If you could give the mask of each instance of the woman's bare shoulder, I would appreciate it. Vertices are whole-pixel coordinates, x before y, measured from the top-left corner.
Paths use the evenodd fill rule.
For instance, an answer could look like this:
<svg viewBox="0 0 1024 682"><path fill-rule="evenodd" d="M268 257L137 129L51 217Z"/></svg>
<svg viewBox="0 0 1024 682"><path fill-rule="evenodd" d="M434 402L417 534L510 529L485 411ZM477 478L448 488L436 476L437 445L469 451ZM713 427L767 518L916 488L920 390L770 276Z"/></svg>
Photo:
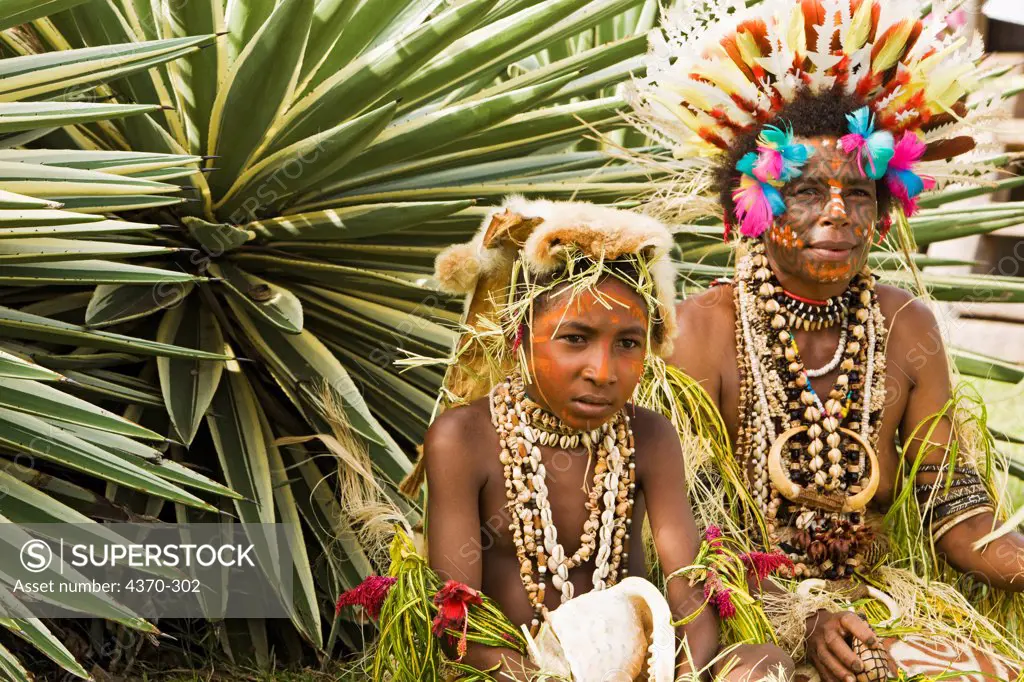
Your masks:
<svg viewBox="0 0 1024 682"><path fill-rule="evenodd" d="M680 321L690 321L696 323L716 323L731 326L731 321L734 316L734 286L730 283L723 283L696 294L690 295L676 304L676 311Z"/></svg>

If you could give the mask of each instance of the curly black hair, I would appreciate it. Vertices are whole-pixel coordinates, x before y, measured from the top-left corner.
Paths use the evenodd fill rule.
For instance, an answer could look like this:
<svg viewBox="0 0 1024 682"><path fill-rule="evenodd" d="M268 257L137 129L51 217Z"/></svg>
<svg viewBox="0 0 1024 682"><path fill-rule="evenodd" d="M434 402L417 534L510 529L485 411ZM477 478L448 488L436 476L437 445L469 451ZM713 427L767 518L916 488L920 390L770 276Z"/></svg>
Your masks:
<svg viewBox="0 0 1024 682"><path fill-rule="evenodd" d="M805 88L798 92L794 100L784 106L777 115L776 124L780 125L784 122L791 125L796 135L805 137L828 136L839 138L848 132L848 122L845 115L863 107L865 102L854 96L834 91L815 94ZM731 193L738 185L740 173L735 168L737 162L747 153L756 150L756 143L761 127L757 126L737 138L716 167L714 173L714 190L718 193L726 218L733 223L735 205ZM888 213L892 204L892 196L885 182L876 181L876 193L879 217Z"/></svg>

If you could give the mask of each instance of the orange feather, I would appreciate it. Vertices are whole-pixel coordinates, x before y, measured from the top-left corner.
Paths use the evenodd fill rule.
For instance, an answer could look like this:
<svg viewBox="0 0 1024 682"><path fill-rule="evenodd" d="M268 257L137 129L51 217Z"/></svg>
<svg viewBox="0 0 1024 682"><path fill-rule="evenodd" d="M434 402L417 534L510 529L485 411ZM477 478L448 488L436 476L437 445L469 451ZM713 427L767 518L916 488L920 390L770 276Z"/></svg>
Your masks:
<svg viewBox="0 0 1024 682"><path fill-rule="evenodd" d="M762 55L770 54L772 48L771 44L767 37L767 26L764 20L760 18L753 18L740 23L737 27L737 33L745 32L751 35L754 39Z"/></svg>
<svg viewBox="0 0 1024 682"><path fill-rule="evenodd" d="M870 43L874 43L876 38L879 21L880 20L881 6L878 2L874 2L872 7L871 20L871 28L867 40Z"/></svg>
<svg viewBox="0 0 1024 682"><path fill-rule="evenodd" d="M825 10L820 0L801 0L800 4L804 17L806 44L809 49L816 44L817 34L816 27L824 24L825 18Z"/></svg>
<svg viewBox="0 0 1024 682"><path fill-rule="evenodd" d="M735 34L730 34L721 40L720 43L727 54L733 62L743 73L749 81L756 84L756 78L749 66L743 59L737 43L737 38Z"/></svg>

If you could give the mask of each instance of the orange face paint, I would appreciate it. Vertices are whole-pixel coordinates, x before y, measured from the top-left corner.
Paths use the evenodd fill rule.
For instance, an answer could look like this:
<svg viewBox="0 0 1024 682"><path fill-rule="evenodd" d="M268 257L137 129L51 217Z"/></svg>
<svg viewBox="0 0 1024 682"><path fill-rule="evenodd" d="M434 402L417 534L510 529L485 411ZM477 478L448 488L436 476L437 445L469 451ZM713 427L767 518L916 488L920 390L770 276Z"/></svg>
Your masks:
<svg viewBox="0 0 1024 682"><path fill-rule="evenodd" d="M648 318L645 301L628 285L614 276L608 276L592 290L582 291L570 300L568 290L560 295L550 294L535 312L529 337L524 346L532 381L527 389L530 396L572 427L582 429L597 428L625 406L644 371Z"/></svg>
<svg viewBox="0 0 1024 682"><path fill-rule="evenodd" d="M789 248L802 248L804 244L803 240L796 236L790 224L787 223L782 225L774 224L769 233L769 239L774 242L782 246Z"/></svg>

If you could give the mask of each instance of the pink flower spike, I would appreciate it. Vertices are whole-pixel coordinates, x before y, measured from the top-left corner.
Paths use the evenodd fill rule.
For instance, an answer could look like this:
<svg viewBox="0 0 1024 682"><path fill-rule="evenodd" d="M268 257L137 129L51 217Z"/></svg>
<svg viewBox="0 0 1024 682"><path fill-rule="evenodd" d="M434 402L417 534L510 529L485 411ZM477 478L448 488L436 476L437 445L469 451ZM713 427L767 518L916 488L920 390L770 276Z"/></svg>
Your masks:
<svg viewBox="0 0 1024 682"><path fill-rule="evenodd" d="M728 619L736 615L736 608L731 596L731 590L727 588L719 591L715 594L713 600L721 618Z"/></svg>
<svg viewBox="0 0 1024 682"><path fill-rule="evenodd" d="M714 605L722 618L729 618L735 615L736 609L731 597L731 590L722 583L720 577L714 569L708 571L704 586L704 598Z"/></svg>
<svg viewBox="0 0 1024 682"><path fill-rule="evenodd" d="M720 528L715 525L709 525L704 534L704 539L712 548L716 548L716 550L722 546L723 542L723 534Z"/></svg>
<svg viewBox="0 0 1024 682"><path fill-rule="evenodd" d="M784 554L778 551L770 553L758 552L756 551L743 554L740 557L743 563L747 565L749 571L755 574L759 580L765 580L768 576L776 574L782 568L793 569L793 562Z"/></svg>
<svg viewBox="0 0 1024 682"><path fill-rule="evenodd" d="M515 337L513 342L512 349L513 353L517 351L521 344L525 334L526 327L525 322L521 322L517 328Z"/></svg>
<svg viewBox="0 0 1024 682"><path fill-rule="evenodd" d="M705 529L704 536L704 540L710 542L711 542L720 538L724 535L721 530L717 525L712 524Z"/></svg>
<svg viewBox="0 0 1024 682"><path fill-rule="evenodd" d="M712 569L708 571L704 586L704 594L706 599L711 599L714 594L725 587L721 583L720 577L715 570Z"/></svg>

